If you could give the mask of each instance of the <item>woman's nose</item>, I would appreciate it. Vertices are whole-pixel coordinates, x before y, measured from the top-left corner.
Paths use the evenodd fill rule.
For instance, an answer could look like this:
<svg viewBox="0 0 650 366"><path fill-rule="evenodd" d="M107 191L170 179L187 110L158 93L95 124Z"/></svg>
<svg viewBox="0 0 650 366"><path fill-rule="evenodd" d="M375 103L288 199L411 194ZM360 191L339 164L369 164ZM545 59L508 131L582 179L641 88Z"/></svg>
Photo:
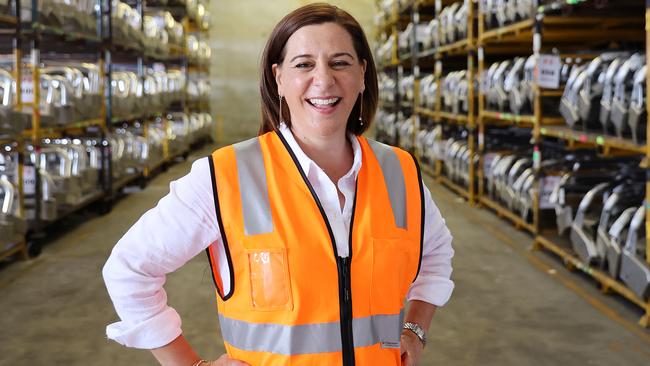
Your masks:
<svg viewBox="0 0 650 366"><path fill-rule="evenodd" d="M329 67L325 66L320 66L315 69L314 79L313 77L313 83L317 86L324 87L328 87L334 84L334 76L332 71Z"/></svg>

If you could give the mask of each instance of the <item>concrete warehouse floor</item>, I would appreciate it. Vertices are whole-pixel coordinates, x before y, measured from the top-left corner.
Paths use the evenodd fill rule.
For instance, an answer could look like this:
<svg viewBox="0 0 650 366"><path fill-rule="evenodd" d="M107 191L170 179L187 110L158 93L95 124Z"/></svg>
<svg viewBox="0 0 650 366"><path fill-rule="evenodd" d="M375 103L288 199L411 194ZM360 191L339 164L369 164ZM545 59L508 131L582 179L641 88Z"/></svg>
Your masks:
<svg viewBox="0 0 650 366"><path fill-rule="evenodd" d="M429 333L430 342L419 365L650 365L650 333L636 326L640 311L622 301L599 294L592 283L566 271L556 259L540 252L526 251L532 240L489 212L475 209L429 179L428 184L455 238L454 279L457 287L450 303L438 312ZM45 247L42 255L34 260L3 265L0 272L0 365L88 365L103 366L156 364L149 352L124 348L106 339L105 325L117 319L101 279L101 269L113 245L136 219L168 191L168 183L189 171L190 161L174 166L151 181L145 190L130 194L118 202L109 214L99 217L86 216L75 220ZM166 287L171 305L179 311L184 320L184 334L204 358L215 358L224 351L219 334L213 286L205 256L200 255L169 277ZM209 154L213 146L192 154L190 160Z"/></svg>

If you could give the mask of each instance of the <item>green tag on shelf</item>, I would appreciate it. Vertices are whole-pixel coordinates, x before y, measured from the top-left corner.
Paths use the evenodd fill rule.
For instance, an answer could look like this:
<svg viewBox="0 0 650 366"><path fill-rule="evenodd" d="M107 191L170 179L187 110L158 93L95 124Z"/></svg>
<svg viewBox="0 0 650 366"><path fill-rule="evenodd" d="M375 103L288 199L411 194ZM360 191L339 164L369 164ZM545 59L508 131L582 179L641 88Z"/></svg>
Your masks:
<svg viewBox="0 0 650 366"><path fill-rule="evenodd" d="M546 134L547 131L546 128L541 128L540 130L541 134Z"/></svg>
<svg viewBox="0 0 650 366"><path fill-rule="evenodd" d="M605 140L604 137L600 136L597 136L596 139L596 143L599 145L604 145Z"/></svg>

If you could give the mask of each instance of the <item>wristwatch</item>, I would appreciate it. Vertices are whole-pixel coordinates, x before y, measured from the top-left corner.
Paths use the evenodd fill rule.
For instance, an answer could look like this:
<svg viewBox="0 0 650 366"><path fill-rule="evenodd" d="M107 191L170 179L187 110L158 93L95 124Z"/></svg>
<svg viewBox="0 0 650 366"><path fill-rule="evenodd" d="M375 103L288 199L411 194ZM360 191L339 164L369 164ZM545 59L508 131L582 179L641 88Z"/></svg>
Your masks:
<svg viewBox="0 0 650 366"><path fill-rule="evenodd" d="M425 332L418 324L410 322L405 322L402 329L406 329L412 332L417 336L424 346L426 345L426 334Z"/></svg>

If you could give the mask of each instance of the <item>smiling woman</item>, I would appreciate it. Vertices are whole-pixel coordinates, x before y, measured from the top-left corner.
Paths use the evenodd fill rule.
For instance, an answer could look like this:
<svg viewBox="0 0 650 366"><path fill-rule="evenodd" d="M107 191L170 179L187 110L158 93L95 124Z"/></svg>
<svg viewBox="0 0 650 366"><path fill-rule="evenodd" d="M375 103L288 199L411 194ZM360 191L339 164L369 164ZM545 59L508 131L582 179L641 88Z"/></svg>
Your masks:
<svg viewBox="0 0 650 366"><path fill-rule="evenodd" d="M347 12L327 4L311 4L291 12L275 27L265 48L261 67L262 125L258 137L216 150L207 158L196 161L189 175L172 184L172 192L137 222L118 243L104 268L105 281L122 321L108 326L108 337L128 346L150 349L162 365L413 365L420 357L435 309L448 301L454 286L450 279L453 251L449 232L427 188L423 184L416 160L408 153L361 136L373 120L377 102L377 78L372 56L362 28ZM167 305L163 288L166 275L203 250L207 250L217 295L218 315L227 354L212 363L199 359L181 333L179 315Z"/></svg>

